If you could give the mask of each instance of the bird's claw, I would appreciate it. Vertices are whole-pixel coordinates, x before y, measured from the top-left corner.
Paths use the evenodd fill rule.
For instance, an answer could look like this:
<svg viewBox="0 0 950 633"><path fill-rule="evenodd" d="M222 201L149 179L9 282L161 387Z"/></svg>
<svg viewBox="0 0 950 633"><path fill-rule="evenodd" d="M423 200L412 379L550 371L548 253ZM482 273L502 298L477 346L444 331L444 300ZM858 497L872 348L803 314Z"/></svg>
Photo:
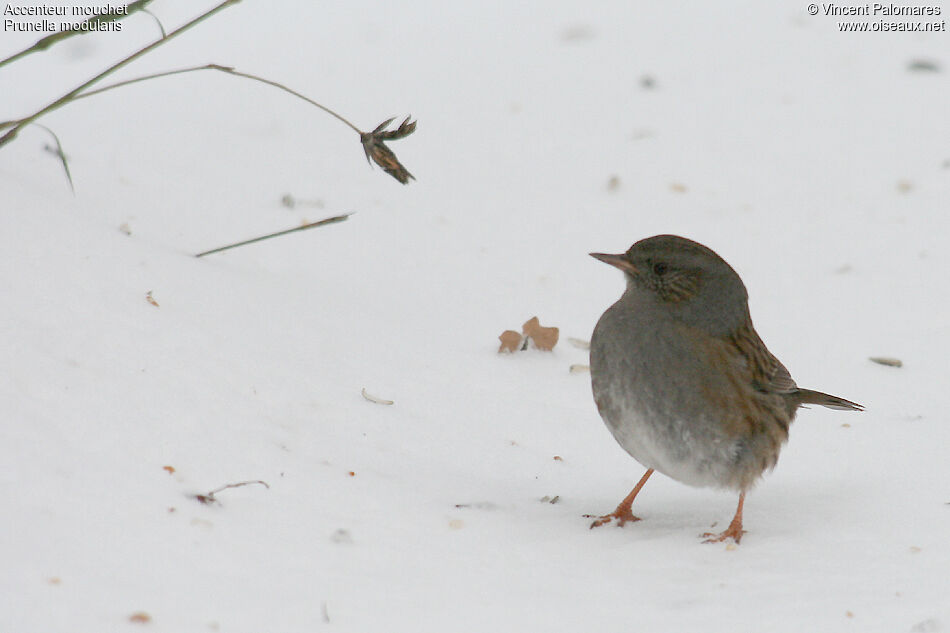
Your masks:
<svg viewBox="0 0 950 633"><path fill-rule="evenodd" d="M731 525L727 529L720 533L706 532L700 535L705 539L702 543L715 543L722 542L730 538L738 545L740 543L742 536L746 531L741 528L741 525Z"/></svg>
<svg viewBox="0 0 950 633"><path fill-rule="evenodd" d="M616 511L612 513L598 517L598 518L590 524L590 529L610 523L616 519L618 527L622 527L625 523L639 521L642 519L632 514L631 510L624 511ZM591 517L595 515L584 515L587 517Z"/></svg>

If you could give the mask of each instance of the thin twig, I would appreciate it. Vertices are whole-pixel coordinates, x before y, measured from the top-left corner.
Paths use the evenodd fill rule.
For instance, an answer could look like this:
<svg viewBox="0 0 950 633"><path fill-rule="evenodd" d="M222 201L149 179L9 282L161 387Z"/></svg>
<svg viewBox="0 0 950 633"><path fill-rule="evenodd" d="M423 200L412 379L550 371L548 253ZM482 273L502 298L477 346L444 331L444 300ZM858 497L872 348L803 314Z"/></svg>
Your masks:
<svg viewBox="0 0 950 633"><path fill-rule="evenodd" d="M143 9L143 12L153 18L157 25L160 31L162 38L168 37L161 20L157 16L147 9ZM152 1L148 0L146 1Z"/></svg>
<svg viewBox="0 0 950 633"><path fill-rule="evenodd" d="M277 88L295 96L317 107L341 121L359 134L363 134L361 130L348 120L342 116L312 99L278 82L254 75L235 70L234 68L213 63L209 64L156 73L118 82L104 87L84 92L75 96L74 100L85 98L134 83L167 76L205 70L213 70L257 81Z"/></svg>
<svg viewBox="0 0 950 633"><path fill-rule="evenodd" d="M69 37L94 32L96 29L84 28L79 29L69 29L53 33L40 39L31 46L0 61L0 68L29 54L47 49L53 45ZM153 0L137 0L125 6L122 11L118 11L119 7L113 7L113 11L91 16L82 22L89 25L95 23L106 23L123 19L142 9ZM164 31L159 23L160 28L164 38Z"/></svg>
<svg viewBox="0 0 950 633"><path fill-rule="evenodd" d="M74 185L69 168L68 162L59 139L57 135L53 131L53 130L44 125L35 122L34 124L46 130L53 138L56 144L56 149L55 154L60 160L71 188L71 190L75 195L75 190Z"/></svg>
<svg viewBox="0 0 950 633"><path fill-rule="evenodd" d="M206 494L198 494L193 497L200 502L206 504L210 504L217 501L216 494L227 489L240 487L249 485L258 484L262 485L269 490L269 485L265 482L261 480L252 480L235 483L227 484L211 491Z"/></svg>
<svg viewBox="0 0 950 633"><path fill-rule="evenodd" d="M230 249L250 244L272 238L303 230L334 223L345 221L352 213L345 214L328 218L315 222L306 224L293 228L262 236L202 252L195 255L198 258Z"/></svg>
<svg viewBox="0 0 950 633"><path fill-rule="evenodd" d="M263 485L265 488L269 489L269 485L265 482L261 480L252 480L235 483L232 483L224 485L209 492L207 496L213 496L218 493L222 491L227 489L240 487L248 485L257 484Z"/></svg>
<svg viewBox="0 0 950 633"><path fill-rule="evenodd" d="M46 114L59 108L73 100L81 93L88 88L112 73L167 42L178 35L222 10L242 0L226 0L213 8L163 37L135 52L67 93L33 114L17 121L13 127L0 138L0 146L12 141L22 128Z"/></svg>

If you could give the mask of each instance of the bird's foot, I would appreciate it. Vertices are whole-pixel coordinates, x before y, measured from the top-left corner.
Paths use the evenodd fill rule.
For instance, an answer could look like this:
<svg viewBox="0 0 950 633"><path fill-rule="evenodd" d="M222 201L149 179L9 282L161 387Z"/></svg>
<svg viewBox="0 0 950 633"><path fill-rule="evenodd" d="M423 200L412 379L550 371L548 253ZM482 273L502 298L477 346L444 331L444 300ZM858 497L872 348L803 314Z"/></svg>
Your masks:
<svg viewBox="0 0 950 633"><path fill-rule="evenodd" d="M730 538L732 538L737 545L740 543L742 536L745 532L742 528L742 523L734 521L722 532L717 534L709 532L703 533L701 536L705 538L704 543L715 543L722 542Z"/></svg>
<svg viewBox="0 0 950 633"><path fill-rule="evenodd" d="M745 495L745 490L740 493L736 511L734 516L726 530L718 534L708 532L701 535L706 538L703 543L717 543L732 538L737 546L740 542L743 534L745 533L742 527L743 508Z"/></svg>
<svg viewBox="0 0 950 633"><path fill-rule="evenodd" d="M604 525L616 520L618 526L621 527L626 523L640 521L641 519L633 514L629 507L623 509L619 508L613 512L599 517L590 524L590 529ZM591 518L596 515L584 515L586 518Z"/></svg>
<svg viewBox="0 0 950 633"><path fill-rule="evenodd" d="M646 482L653 473L654 469L650 468L645 473L633 489L616 508L614 512L601 516L591 524L590 528L598 527L610 523L616 519L618 526L622 527L626 522L635 522L642 519L632 514L631 508L634 500ZM583 515L587 518L592 518L596 515Z"/></svg>

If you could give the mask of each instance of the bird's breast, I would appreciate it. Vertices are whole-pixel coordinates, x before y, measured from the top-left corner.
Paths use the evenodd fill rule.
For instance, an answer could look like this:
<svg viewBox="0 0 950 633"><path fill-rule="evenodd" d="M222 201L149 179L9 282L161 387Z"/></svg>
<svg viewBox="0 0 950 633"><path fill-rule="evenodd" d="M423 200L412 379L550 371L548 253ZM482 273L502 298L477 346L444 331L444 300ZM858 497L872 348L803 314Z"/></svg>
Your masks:
<svg viewBox="0 0 950 633"><path fill-rule="evenodd" d="M591 376L594 399L605 423L619 444L640 463L688 485L743 489L766 468L755 463L749 471L750 439L732 417L741 414L717 406L708 396L734 389L722 377L721 368L710 366L711 360L696 333L668 319L655 318L648 310L636 311L615 303L599 320L591 340Z"/></svg>

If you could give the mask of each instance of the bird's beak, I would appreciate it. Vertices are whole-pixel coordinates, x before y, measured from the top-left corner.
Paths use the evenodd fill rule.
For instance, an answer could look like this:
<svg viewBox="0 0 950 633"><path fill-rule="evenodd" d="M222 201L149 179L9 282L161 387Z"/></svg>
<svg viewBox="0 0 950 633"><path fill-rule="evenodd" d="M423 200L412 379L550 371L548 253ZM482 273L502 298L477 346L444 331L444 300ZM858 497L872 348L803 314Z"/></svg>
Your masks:
<svg viewBox="0 0 950 633"><path fill-rule="evenodd" d="M624 254L616 254L590 253L591 256L598 260L613 266L629 274L636 274L638 271L631 263Z"/></svg>

